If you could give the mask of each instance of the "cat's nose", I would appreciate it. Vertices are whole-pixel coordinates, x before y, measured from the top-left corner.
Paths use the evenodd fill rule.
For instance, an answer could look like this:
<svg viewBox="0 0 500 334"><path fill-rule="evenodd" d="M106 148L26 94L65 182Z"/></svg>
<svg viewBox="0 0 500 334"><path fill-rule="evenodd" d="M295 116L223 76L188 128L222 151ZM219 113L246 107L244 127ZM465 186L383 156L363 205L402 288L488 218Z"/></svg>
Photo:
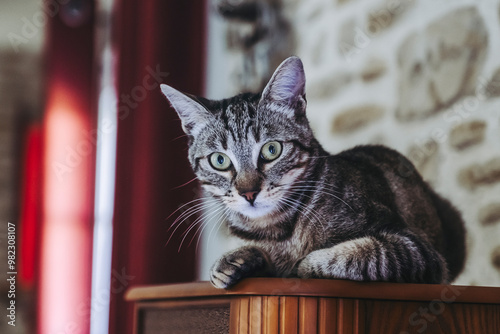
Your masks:
<svg viewBox="0 0 500 334"><path fill-rule="evenodd" d="M240 192L239 194L245 198L250 204L253 204L256 198L259 191L248 191L244 192Z"/></svg>

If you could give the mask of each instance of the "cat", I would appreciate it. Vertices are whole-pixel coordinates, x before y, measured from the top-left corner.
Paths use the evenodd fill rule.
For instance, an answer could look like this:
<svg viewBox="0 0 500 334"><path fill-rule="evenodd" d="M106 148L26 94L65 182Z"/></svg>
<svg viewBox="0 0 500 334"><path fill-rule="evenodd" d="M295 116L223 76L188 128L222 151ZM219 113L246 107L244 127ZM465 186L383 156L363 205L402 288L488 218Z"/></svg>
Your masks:
<svg viewBox="0 0 500 334"><path fill-rule="evenodd" d="M244 278L256 276L343 279L359 281L379 281L438 284L451 282L462 270L465 258L465 229L460 213L446 200L437 195L422 179L410 161L394 150L383 146L358 146L334 155L327 153L315 138L306 115L305 74L301 60L294 56L282 61L261 94L246 93L227 99L215 101L184 94L162 83L161 90L178 114L188 139L188 159L205 192L224 206L229 232L245 241L245 246L226 253L211 268L210 279L215 288L229 288Z"/></svg>

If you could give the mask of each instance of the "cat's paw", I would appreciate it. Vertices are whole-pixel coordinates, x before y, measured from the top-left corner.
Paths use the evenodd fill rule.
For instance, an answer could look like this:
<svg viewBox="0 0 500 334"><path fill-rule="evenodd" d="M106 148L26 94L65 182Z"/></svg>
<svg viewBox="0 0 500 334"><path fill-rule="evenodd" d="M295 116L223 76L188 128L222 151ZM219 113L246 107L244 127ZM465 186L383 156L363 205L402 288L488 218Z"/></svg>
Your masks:
<svg viewBox="0 0 500 334"><path fill-rule="evenodd" d="M254 247L243 247L222 255L220 259L215 262L210 271L210 282L217 288L226 289L232 286L244 278L263 274L268 270L269 262L266 254L261 249Z"/></svg>
<svg viewBox="0 0 500 334"><path fill-rule="evenodd" d="M319 278L315 271L314 267L316 267L315 263L314 263L310 258L306 257L300 261L297 266L295 270L296 274L297 277L305 279L312 278Z"/></svg>
<svg viewBox="0 0 500 334"><path fill-rule="evenodd" d="M358 280L356 281L364 280L361 273L361 264L355 255L342 247L336 247L314 251L307 256L298 264L297 275L300 278L318 278L341 279Z"/></svg>

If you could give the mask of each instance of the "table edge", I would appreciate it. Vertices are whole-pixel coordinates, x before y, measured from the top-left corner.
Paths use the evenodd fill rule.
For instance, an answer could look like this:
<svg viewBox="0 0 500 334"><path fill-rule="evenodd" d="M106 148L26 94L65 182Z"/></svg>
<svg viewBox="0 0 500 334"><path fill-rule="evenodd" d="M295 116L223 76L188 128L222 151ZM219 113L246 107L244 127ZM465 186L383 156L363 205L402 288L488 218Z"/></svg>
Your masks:
<svg viewBox="0 0 500 334"><path fill-rule="evenodd" d="M124 298L129 301L154 300L163 300L196 298L242 296L300 296L367 299L440 302L449 303L453 302L474 303L500 304L500 287L469 286L457 285L415 284L378 282L361 282L341 280L280 278L250 278L242 281L229 290L216 289L208 282L198 282L158 285L134 286L128 289Z"/></svg>

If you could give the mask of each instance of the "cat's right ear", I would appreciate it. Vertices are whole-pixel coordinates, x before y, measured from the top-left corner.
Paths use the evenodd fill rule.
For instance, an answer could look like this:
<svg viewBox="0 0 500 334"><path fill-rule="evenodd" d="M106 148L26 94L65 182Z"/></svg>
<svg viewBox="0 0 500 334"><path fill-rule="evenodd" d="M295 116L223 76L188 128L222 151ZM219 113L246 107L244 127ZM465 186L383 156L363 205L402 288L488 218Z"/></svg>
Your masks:
<svg viewBox="0 0 500 334"><path fill-rule="evenodd" d="M183 93L165 84L161 84L160 87L163 94L166 97L181 119L182 127L185 133L192 136L196 136L203 127L211 121L212 116L208 110L202 105Z"/></svg>
<svg viewBox="0 0 500 334"><path fill-rule="evenodd" d="M276 102L282 105L290 106L288 108L277 108L277 110L283 112L286 116L301 115L305 114L306 105L305 90L305 75L302 62L299 57L293 56L284 60L275 71L270 80L263 91L260 103L264 104L269 103Z"/></svg>

